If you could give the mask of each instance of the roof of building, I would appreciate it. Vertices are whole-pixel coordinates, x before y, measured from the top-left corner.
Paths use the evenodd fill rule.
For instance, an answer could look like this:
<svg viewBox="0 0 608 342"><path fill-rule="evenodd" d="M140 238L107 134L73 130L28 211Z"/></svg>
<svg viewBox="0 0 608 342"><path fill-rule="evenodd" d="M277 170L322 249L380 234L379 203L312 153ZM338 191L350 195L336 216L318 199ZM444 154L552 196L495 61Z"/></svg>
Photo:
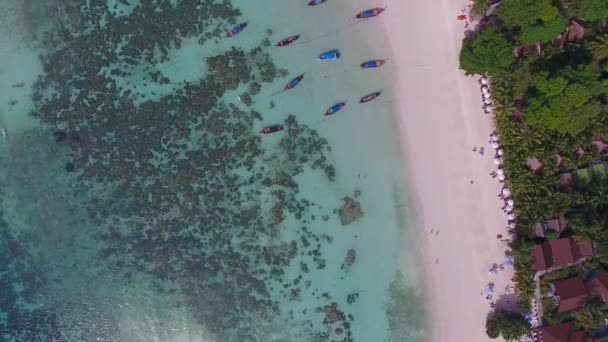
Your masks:
<svg viewBox="0 0 608 342"><path fill-rule="evenodd" d="M565 312L585 306L588 295L587 291L582 281L578 276L571 278L560 280L553 283L556 295L559 297L559 305L558 312Z"/></svg>
<svg viewBox="0 0 608 342"><path fill-rule="evenodd" d="M596 276L589 282L588 287L592 295L599 296L604 296L608 295L608 272L602 270L602 271L598 272Z"/></svg>
<svg viewBox="0 0 608 342"><path fill-rule="evenodd" d="M576 242L573 238L569 238L573 241L571 243L572 245L574 250L575 258L577 259L585 257L589 257L594 255L593 247L590 243L582 242Z"/></svg>
<svg viewBox="0 0 608 342"><path fill-rule="evenodd" d="M569 237L546 241L540 245L535 245L532 250L531 253L534 260L533 268L536 272L548 269L553 266L561 266L573 263L582 258L592 256L594 255L593 248L589 243L578 243L571 237Z"/></svg>
<svg viewBox="0 0 608 342"><path fill-rule="evenodd" d="M554 232L561 233L567 229L567 222L564 213L560 213L559 215L543 222L539 222L534 225L533 230L532 237L544 237L545 232L549 230L556 231Z"/></svg>
<svg viewBox="0 0 608 342"><path fill-rule="evenodd" d="M553 261L551 252L549 244L545 243L541 245L535 245L532 250L532 256L534 261L533 266L533 271L537 272L545 270L553 266Z"/></svg>
<svg viewBox="0 0 608 342"><path fill-rule="evenodd" d="M574 251L572 247L572 243L570 238L562 238L560 239L550 240L551 249L553 257L554 264L559 265L565 265L576 261Z"/></svg>
<svg viewBox="0 0 608 342"><path fill-rule="evenodd" d="M574 331L574 327L572 323L563 323L558 325L545 327L541 327L535 330L535 341L542 342L586 342L591 341L586 335L583 331Z"/></svg>

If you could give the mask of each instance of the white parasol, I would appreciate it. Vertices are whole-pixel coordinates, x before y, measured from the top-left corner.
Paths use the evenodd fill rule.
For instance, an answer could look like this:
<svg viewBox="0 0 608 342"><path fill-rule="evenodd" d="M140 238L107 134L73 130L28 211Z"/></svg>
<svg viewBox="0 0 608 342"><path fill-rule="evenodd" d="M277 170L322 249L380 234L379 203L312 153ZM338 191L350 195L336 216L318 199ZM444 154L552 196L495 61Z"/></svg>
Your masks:
<svg viewBox="0 0 608 342"><path fill-rule="evenodd" d="M492 103L491 99L488 98L484 100L484 103L488 105L490 105Z"/></svg>
<svg viewBox="0 0 608 342"><path fill-rule="evenodd" d="M485 111L487 112L491 112L493 110L493 106L489 105L487 107L486 105Z"/></svg>
<svg viewBox="0 0 608 342"><path fill-rule="evenodd" d="M499 175L504 175L504 171L503 169L499 169L495 172Z"/></svg>
<svg viewBox="0 0 608 342"><path fill-rule="evenodd" d="M514 220L515 219L515 215L513 214L508 214L507 218L510 220Z"/></svg>
<svg viewBox="0 0 608 342"><path fill-rule="evenodd" d="M501 181L504 181L505 180L505 176L501 174L500 176L499 174L497 178Z"/></svg>
<svg viewBox="0 0 608 342"><path fill-rule="evenodd" d="M498 141L498 136L496 134L492 134L490 137L492 141Z"/></svg>
<svg viewBox="0 0 608 342"><path fill-rule="evenodd" d="M500 158L494 158L494 164L499 165L501 164L501 162Z"/></svg>
<svg viewBox="0 0 608 342"><path fill-rule="evenodd" d="M500 156L501 156L505 153L504 152L502 149L498 149L500 150L497 150L497 154Z"/></svg>
<svg viewBox="0 0 608 342"><path fill-rule="evenodd" d="M502 193L504 196L508 196L512 193L511 192L509 188L503 188Z"/></svg>
<svg viewBox="0 0 608 342"><path fill-rule="evenodd" d="M489 93L489 88L486 86L482 86L481 89L482 92L485 93Z"/></svg>
<svg viewBox="0 0 608 342"><path fill-rule="evenodd" d="M507 203L509 206L513 206L514 205L514 201L511 199L510 198L507 202Z"/></svg>
<svg viewBox="0 0 608 342"><path fill-rule="evenodd" d="M506 209L508 213L511 213L514 209L514 207L512 206L507 206Z"/></svg>
<svg viewBox="0 0 608 342"><path fill-rule="evenodd" d="M516 228L516 224L513 222L509 224L509 228L514 229Z"/></svg>
<svg viewBox="0 0 608 342"><path fill-rule="evenodd" d="M492 142L491 145L492 148L497 149L499 146L500 145L496 142Z"/></svg>
<svg viewBox="0 0 608 342"><path fill-rule="evenodd" d="M483 77L480 79L480 82L484 85L485 85L489 82L487 82L487 78Z"/></svg>

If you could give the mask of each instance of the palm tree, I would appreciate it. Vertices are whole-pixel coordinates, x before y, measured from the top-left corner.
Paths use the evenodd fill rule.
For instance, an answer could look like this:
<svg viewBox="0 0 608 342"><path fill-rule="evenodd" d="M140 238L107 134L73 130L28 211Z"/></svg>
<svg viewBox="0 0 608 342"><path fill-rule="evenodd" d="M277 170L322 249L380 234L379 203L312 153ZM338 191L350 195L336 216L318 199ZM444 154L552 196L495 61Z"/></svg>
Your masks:
<svg viewBox="0 0 608 342"><path fill-rule="evenodd" d="M589 42L587 47L597 60L602 60L608 58L608 35L598 36L595 40Z"/></svg>
<svg viewBox="0 0 608 342"><path fill-rule="evenodd" d="M485 14L489 8L491 4L492 0L476 0L471 10L471 14L475 16L485 16Z"/></svg>

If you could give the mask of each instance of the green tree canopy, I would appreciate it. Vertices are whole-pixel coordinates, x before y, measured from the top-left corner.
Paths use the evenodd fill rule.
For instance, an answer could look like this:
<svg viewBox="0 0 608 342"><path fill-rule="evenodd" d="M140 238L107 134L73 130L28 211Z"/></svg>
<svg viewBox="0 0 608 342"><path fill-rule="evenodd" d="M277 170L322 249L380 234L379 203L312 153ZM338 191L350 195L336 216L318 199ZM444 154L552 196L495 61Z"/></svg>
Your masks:
<svg viewBox="0 0 608 342"><path fill-rule="evenodd" d="M551 78L540 77L536 85L537 93L529 99L525 114L526 121L532 125L548 128L563 133L574 135L581 133L589 124L601 111L601 106L598 100L594 98L592 93L588 88L581 84L577 83L570 83L565 79L561 77Z"/></svg>
<svg viewBox="0 0 608 342"><path fill-rule="evenodd" d="M495 312L495 316L486 322L486 333L491 338L495 338L502 336L507 341L516 341L529 333L531 327L529 323L525 318L525 317L518 313L509 312L501 310Z"/></svg>
<svg viewBox="0 0 608 342"><path fill-rule="evenodd" d="M532 44L540 41L544 42L554 40L558 35L566 30L568 23L566 19L558 16L552 20L532 25L522 27L520 38L523 43L528 44Z"/></svg>
<svg viewBox="0 0 608 342"><path fill-rule="evenodd" d="M506 26L510 28L532 26L541 23L541 22L546 23L556 19L559 15L558 9L552 5L551 0L503 0L503 1L497 10L497 14L504 24Z"/></svg>
<svg viewBox="0 0 608 342"><path fill-rule="evenodd" d="M511 44L495 29L486 29L473 36L464 39L462 48L460 54L460 67L468 74L482 74L487 73L491 75L496 75L507 71L514 61L514 57Z"/></svg>
<svg viewBox="0 0 608 342"><path fill-rule="evenodd" d="M600 20L604 20L608 19L608 1L604 0L592 0L588 1L589 5L585 7L581 14L584 19L592 22Z"/></svg>

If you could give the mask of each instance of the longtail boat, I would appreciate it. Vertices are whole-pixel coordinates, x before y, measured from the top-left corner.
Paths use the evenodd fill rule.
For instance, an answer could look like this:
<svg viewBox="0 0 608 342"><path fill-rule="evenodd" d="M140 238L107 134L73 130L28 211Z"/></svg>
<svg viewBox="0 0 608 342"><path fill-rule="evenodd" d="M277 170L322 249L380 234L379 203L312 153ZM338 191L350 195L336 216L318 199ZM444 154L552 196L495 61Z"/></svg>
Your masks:
<svg viewBox="0 0 608 342"><path fill-rule="evenodd" d="M380 67L386 63L386 60L371 60L365 62L360 65L362 69L363 68L375 68Z"/></svg>
<svg viewBox="0 0 608 342"><path fill-rule="evenodd" d="M374 17L382 13L385 9L386 8L375 8L367 10L366 10L359 13L356 16L357 19L364 19Z"/></svg>
<svg viewBox="0 0 608 342"><path fill-rule="evenodd" d="M373 100L379 96L380 96L381 92L382 91L378 91L364 96L360 99L360 103L365 103Z"/></svg>
<svg viewBox="0 0 608 342"><path fill-rule="evenodd" d="M304 74L298 76L293 79L285 86L284 90L289 90L295 87L301 82L304 77Z"/></svg>
<svg viewBox="0 0 608 342"><path fill-rule="evenodd" d="M319 60L332 60L339 59L341 55L339 51L335 49L333 50L327 51L320 54L318 57Z"/></svg>
<svg viewBox="0 0 608 342"><path fill-rule="evenodd" d="M327 1L328 0L311 0L308 4L308 6L315 6L323 3Z"/></svg>
<svg viewBox="0 0 608 342"><path fill-rule="evenodd" d="M304 77L304 74L303 74L296 77L289 82L287 84L284 88L284 89L273 94L271 95L275 95L284 91L289 90L295 87L301 82Z"/></svg>
<svg viewBox="0 0 608 342"><path fill-rule="evenodd" d="M334 105L328 109L327 110L324 115L327 116L332 115L341 110L346 104L345 102L341 102Z"/></svg>
<svg viewBox="0 0 608 342"><path fill-rule="evenodd" d="M227 33L225 37L228 38L235 36L237 34L247 27L248 24L246 23L241 23L236 26L231 30Z"/></svg>
<svg viewBox="0 0 608 342"><path fill-rule="evenodd" d="M295 35L288 37L278 42L278 43L275 45L279 47L286 46L294 42L299 39L300 35Z"/></svg>
<svg viewBox="0 0 608 342"><path fill-rule="evenodd" d="M264 128L259 132L263 134L268 134L277 132L283 130L284 127L281 125L271 125L273 126L268 126Z"/></svg>

